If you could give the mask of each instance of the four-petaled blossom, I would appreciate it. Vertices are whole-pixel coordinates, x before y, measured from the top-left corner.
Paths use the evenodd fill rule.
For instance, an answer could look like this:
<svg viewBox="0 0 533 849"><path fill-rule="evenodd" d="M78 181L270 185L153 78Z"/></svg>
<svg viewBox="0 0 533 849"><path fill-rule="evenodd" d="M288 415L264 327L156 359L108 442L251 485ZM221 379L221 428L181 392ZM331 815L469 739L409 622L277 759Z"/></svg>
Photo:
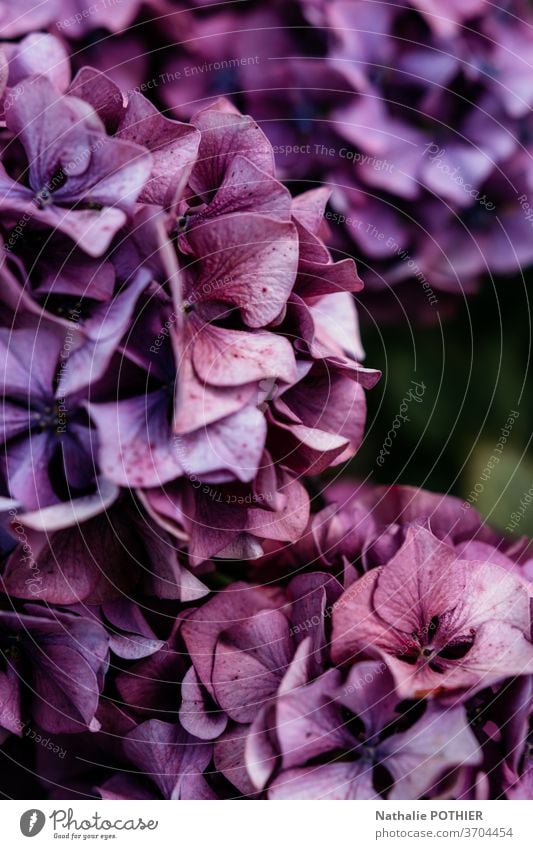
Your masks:
<svg viewBox="0 0 533 849"><path fill-rule="evenodd" d="M531 587L501 567L489 562L460 560L452 548L441 542L423 527L413 527L408 531L405 543L389 562L370 571L351 586L337 603L333 616L332 657L336 662L346 664L361 656L380 655L388 665L399 693L407 699L470 693L511 676L533 673L533 646L531 642Z"/></svg>

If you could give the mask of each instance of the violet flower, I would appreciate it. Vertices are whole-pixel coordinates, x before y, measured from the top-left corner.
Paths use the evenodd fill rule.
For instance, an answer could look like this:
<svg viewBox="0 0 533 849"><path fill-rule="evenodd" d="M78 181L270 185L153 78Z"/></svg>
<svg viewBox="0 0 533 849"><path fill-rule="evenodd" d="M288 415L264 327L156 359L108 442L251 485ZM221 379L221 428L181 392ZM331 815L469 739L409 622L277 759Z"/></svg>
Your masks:
<svg viewBox="0 0 533 849"><path fill-rule="evenodd" d="M138 780L133 773L122 775L118 774L108 780L99 790L103 799L159 798L176 800L211 799L216 797L203 775L212 755L212 745L195 739L178 726L156 720L149 720L128 733L123 741L122 747L127 760L139 770L140 775ZM149 791L143 785L147 778L153 784Z"/></svg>
<svg viewBox="0 0 533 849"><path fill-rule="evenodd" d="M437 779L453 768L464 768L480 762L481 756L475 737L469 728L463 707L442 708L430 704L423 711L412 705L402 710L390 675L379 660L355 665L343 685L337 670L329 670L314 682L280 693L276 709L275 725L270 731L279 748L279 767L268 785L268 799L386 799L413 799L422 797ZM266 718L252 727L246 748L246 760L251 774L263 785L268 762L258 736L266 734Z"/></svg>
<svg viewBox="0 0 533 849"><path fill-rule="evenodd" d="M65 396L61 387L61 356L64 344L61 333L54 328L39 328L36 334L34 326L9 332L5 327L0 332L4 361L3 390L3 425L1 437L5 450L3 462L5 474L11 494L29 511L89 493L95 487L97 471L94 461L92 443L94 436L80 396Z"/></svg>
<svg viewBox="0 0 533 849"><path fill-rule="evenodd" d="M112 237L124 223L150 174L151 158L145 149L128 141L110 138L105 132L103 124L90 106L76 97L60 94L46 77L28 77L20 85L24 92L5 108L7 127L23 145L27 158L27 166L16 181L2 168L0 186L2 208L17 216L25 215L66 233L91 255L98 256L107 248Z"/></svg>
<svg viewBox="0 0 533 849"><path fill-rule="evenodd" d="M32 718L44 731L74 733L84 729L97 730L99 726L95 716L108 662L109 640L105 630L97 623L67 611L51 611L36 605L30 605L21 613L4 610L0 612L0 640L2 644L2 670L0 674L1 688L3 696L0 717L0 725L16 734L20 733L28 718Z"/></svg>

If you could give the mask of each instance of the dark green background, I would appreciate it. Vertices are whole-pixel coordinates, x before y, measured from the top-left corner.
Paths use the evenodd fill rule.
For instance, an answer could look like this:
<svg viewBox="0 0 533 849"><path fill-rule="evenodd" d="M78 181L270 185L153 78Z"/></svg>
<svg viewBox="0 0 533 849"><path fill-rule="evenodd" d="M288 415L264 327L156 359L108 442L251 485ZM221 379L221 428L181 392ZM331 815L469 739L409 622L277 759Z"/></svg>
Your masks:
<svg viewBox="0 0 533 849"><path fill-rule="evenodd" d="M530 274L513 278L483 281L478 294L456 302L453 316L439 314L439 306L435 310L437 322L429 326L413 320L387 324L369 319L364 294L358 295L362 317L362 335L367 354L366 365L380 368L384 374L378 386L368 393L368 424L364 443L356 458L346 467L348 472L380 482L409 484L466 498L480 478L512 409L520 411L497 465L486 480L474 506L497 527L503 529L533 483L533 461L530 454L531 430L531 340L531 316L528 289L532 278ZM412 379L424 382L426 388L422 403L409 403L409 422L402 422L384 464L380 469L376 459ZM533 535L533 502L513 533Z"/></svg>

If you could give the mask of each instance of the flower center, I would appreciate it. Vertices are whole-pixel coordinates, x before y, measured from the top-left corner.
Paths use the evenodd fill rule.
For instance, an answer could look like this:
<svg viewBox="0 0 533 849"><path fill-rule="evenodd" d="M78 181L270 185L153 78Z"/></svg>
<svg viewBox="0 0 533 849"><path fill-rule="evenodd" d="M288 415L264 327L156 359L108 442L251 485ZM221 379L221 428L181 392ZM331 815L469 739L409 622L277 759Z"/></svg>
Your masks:
<svg viewBox="0 0 533 849"><path fill-rule="evenodd" d="M439 623L439 617L435 616L430 621L426 628L412 634L412 641L404 647L402 651L396 655L398 659L411 665L428 665L432 671L442 673L453 661L459 661L471 650L475 637L475 632L472 628L469 633L446 641L443 634L438 635Z"/></svg>
<svg viewBox="0 0 533 849"><path fill-rule="evenodd" d="M64 402L58 401L52 405L48 405L31 413L31 422L32 430L37 430L42 432L52 430L59 434L66 432L67 420L67 414Z"/></svg>
<svg viewBox="0 0 533 849"><path fill-rule="evenodd" d="M67 176L61 167L58 167L57 169L50 179L34 196L34 201L38 208L41 209L49 205L53 202L53 192L62 187L67 182Z"/></svg>

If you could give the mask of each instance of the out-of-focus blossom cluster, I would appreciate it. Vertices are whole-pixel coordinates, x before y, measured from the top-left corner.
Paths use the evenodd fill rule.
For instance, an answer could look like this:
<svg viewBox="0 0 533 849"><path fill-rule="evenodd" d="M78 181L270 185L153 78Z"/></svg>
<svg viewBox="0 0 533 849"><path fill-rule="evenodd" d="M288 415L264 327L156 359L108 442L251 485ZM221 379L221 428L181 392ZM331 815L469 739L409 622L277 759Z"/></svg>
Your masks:
<svg viewBox="0 0 533 849"><path fill-rule="evenodd" d="M224 78L225 71L191 73L192 59L173 58L168 73L180 76L161 89L162 99L179 114L186 114L191 104L225 89L261 122L276 148L281 172L291 179L321 179L335 187L329 216L338 246L365 261L365 283L377 290L409 283L409 303L436 305L438 292L471 293L482 275L515 272L532 262L532 193L533 183L531 134L533 18L526 2L498 4L477 0L468 3L410 2L397 4L374 0L303 0L299 3L273 5L269 11L251 3L247 12L215 9L211 15L196 19L193 41L186 37L187 54L193 53L197 67L220 59L220 43L225 44L228 63L235 55L235 28L239 33L238 55L246 61L232 68L232 76Z"/></svg>
<svg viewBox="0 0 533 849"><path fill-rule="evenodd" d="M295 545L268 554L256 570L206 598L172 606L155 598L153 585L137 591L136 602L96 580L87 595L90 572L83 560L84 548L97 563L115 562L114 582L131 572L143 546L154 554L152 537L125 517L130 533L105 537L97 523L88 523L84 545L62 547L62 568L53 567L52 542L41 565L41 598L55 605L15 602L22 586L22 546L12 554L4 578L14 610L3 605L0 622L5 669L0 679L4 701L0 718L8 754L40 776L39 792L56 797L203 799L230 798L302 799L531 798L532 677L533 673L531 553L526 539L510 547L459 500L407 488L360 488L345 483L327 493L328 504L310 520L306 535ZM46 743L25 751L26 738L37 735ZM73 590L87 601L66 607Z"/></svg>
<svg viewBox="0 0 533 849"><path fill-rule="evenodd" d="M363 260L366 279L370 292L396 286L414 310L434 306L449 293L472 293L482 275L514 273L533 261L531 135L533 19L527 2L492 3L487 0L448 3L414 0L399 4L374 0L297 0L290 2L219 4L101 0L91 15L78 11L76 3L29 3L24 13L10 3L2 3L4 35L10 39L42 26L62 39L76 59L106 70L125 91L139 90L178 117L185 119L223 94L260 123L274 145L281 176L291 180L328 182L334 189L328 214L336 247Z"/></svg>

